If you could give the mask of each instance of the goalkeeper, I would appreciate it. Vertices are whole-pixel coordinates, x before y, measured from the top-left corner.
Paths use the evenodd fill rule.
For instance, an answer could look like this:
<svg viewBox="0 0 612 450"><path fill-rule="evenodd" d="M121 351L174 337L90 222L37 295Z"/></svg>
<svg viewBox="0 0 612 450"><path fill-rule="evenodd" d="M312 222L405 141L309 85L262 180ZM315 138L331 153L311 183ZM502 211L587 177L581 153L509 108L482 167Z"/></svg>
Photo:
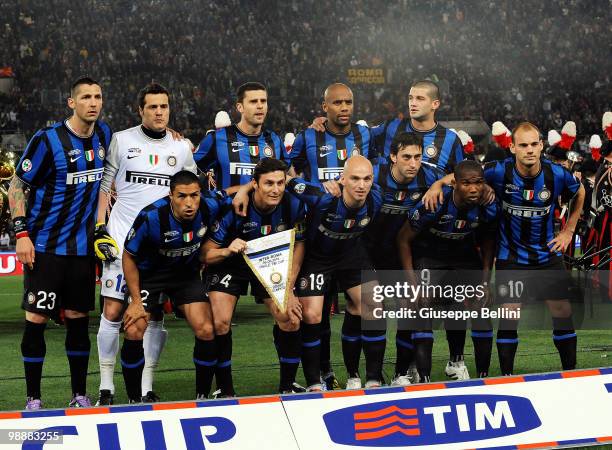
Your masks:
<svg viewBox="0 0 612 450"><path fill-rule="evenodd" d="M115 133L106 156L98 204L97 251L105 259L101 281L101 294L104 298L104 305L97 337L100 372L100 384L99 405L109 405L113 403L114 387L113 377L116 359L119 348L119 334L124 307L126 284L120 256L115 259L109 247L108 235L112 236L120 246L120 253L131 225L141 209L168 194L171 176L184 169L195 173L196 167L188 140L174 139L167 128L170 111L170 97L168 91L160 84L150 84L141 90L138 96L139 111L142 119L141 125ZM166 340L167 333L163 326L163 311L156 311L151 316L144 338L144 350L145 358L142 379L142 402L154 402L160 400L153 390L153 374ZM108 223L108 234L103 226L110 197L110 192L113 185L117 195ZM163 236L166 243L181 237L173 233Z"/></svg>

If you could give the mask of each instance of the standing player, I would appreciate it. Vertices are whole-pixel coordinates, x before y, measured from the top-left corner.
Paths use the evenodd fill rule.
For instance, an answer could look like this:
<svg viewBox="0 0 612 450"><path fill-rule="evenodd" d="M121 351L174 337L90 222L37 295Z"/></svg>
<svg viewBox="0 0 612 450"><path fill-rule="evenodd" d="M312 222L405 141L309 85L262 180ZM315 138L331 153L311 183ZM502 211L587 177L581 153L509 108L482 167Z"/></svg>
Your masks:
<svg viewBox="0 0 612 450"><path fill-rule="evenodd" d="M95 263L93 255L96 202L103 171L103 162L112 134L109 126L98 120L103 103L100 85L92 79L84 77L77 80L72 84L67 106L74 111L70 118L38 131L25 150L9 189L9 200L17 241L17 257L25 266L23 305L26 312L25 328L21 345L27 389L27 410L42 408L40 383L46 348L44 333L49 317L59 318L60 309L64 309L66 330L66 351L70 368L73 397L70 403L71 408L92 406L86 394L86 383L90 346L88 333L89 313L95 307ZM112 242L107 240L107 252ZM30 192L26 201L26 188Z"/></svg>
<svg viewBox="0 0 612 450"><path fill-rule="evenodd" d="M194 158L201 172L207 172L212 169L215 173L217 189L222 189L230 193L234 191L228 188L248 183L252 180L254 167L260 159L273 157L279 159L283 156L284 143L279 136L271 130L263 129L263 125L268 111L267 90L263 84L255 82L248 82L239 87L236 94L237 98L236 107L241 116L238 124L219 129L213 133L209 133L200 144L194 154Z"/></svg>
<svg viewBox="0 0 612 450"><path fill-rule="evenodd" d="M422 201L416 206L399 234L397 239L404 269L410 273L414 270L425 271L429 275L420 277L430 280L427 284L444 287L461 285L474 286L479 284L488 285L493 262L499 209L496 203L485 206L480 205L485 189L484 175L481 166L476 161L461 161L454 169L455 187L445 189L442 203L432 212L428 212ZM466 321L445 320L445 324L450 356L445 373L455 379L462 380L470 378L464 362L464 349L466 333ZM474 344L477 370L480 378L488 376L491 353L493 332L490 320L476 319L472 323L472 337ZM431 354L433 342L433 333L429 322L417 332L414 339L417 367L422 381L429 381L431 369ZM451 300L447 302L442 306L463 310L468 305ZM429 301L441 301L438 297ZM434 308L439 305L428 304Z"/></svg>
<svg viewBox="0 0 612 450"><path fill-rule="evenodd" d="M553 341L559 353L564 371L575 368L577 339L573 324L571 306L568 300L571 280L563 265L562 254L572 240L584 201L584 188L572 174L561 166L541 158L543 145L539 129L529 122L522 122L513 129L510 149L514 156L503 161L489 163L485 168L485 178L500 200L502 211L498 236L498 247L496 265L496 286L502 306L507 311L517 310L522 299L511 296L510 284L520 280L525 288L525 296L538 300L545 300L552 317L553 325ZM497 345L502 375L510 375L513 371L515 354L518 346L518 320L503 317L500 321L497 337ZM567 202L571 200L569 216L564 228L554 237L554 217L560 201ZM440 186L447 180L443 179L433 185L431 198L435 201L440 191Z"/></svg>
<svg viewBox="0 0 612 450"><path fill-rule="evenodd" d="M193 356L196 372L196 399L204 399L208 397L214 373L216 354L211 310L200 274L199 252L206 234L218 217L224 203L223 198L210 195L201 195L198 177L190 171L180 171L170 177L170 194L145 207L138 215L126 237L123 255L123 269L128 288L129 304L124 314L125 336L121 352L122 370L130 403L139 403L141 399L141 377L145 355L143 340L149 316L156 310L162 314L161 293L167 294L184 315L195 335Z"/></svg>
<svg viewBox="0 0 612 450"><path fill-rule="evenodd" d="M396 241L399 231L406 220L410 210L415 207L423 195L433 183L442 177L445 173L428 163L422 163L422 140L418 134L405 132L398 135L393 142L390 150L389 163L383 162L374 166L374 182L383 189L383 204L379 215L368 228L364 236L364 242L376 271L394 270L403 270ZM413 360L413 350L412 333L405 324L398 327L396 335L396 368L392 385L406 385L418 381L418 374L411 364Z"/></svg>
<svg viewBox="0 0 612 450"><path fill-rule="evenodd" d="M126 235L140 210L145 206L167 195L171 176L182 169L197 172L190 146L187 140L174 140L167 130L170 115L169 92L161 85L153 83L143 88L138 95L139 112L142 120L141 125L114 134L106 160L99 198L97 233L106 232L105 220L111 189L116 191L117 197L108 222L108 230L122 250ZM104 263L101 294L104 298L104 307L97 338L101 379L99 405L112 405L114 389L113 376L116 358L119 348L119 334L126 290L126 283L122 268L122 258ZM142 379L142 401L151 402L159 400L152 388L154 371L168 334L163 327L163 312L155 310L152 314L144 337L145 363Z"/></svg>
<svg viewBox="0 0 612 450"><path fill-rule="evenodd" d="M265 303L275 321L274 332L280 363L280 379L279 392L284 393L292 392L300 357L300 334L301 306L293 293L296 277L302 263L304 248L301 229L305 214L302 202L285 193L287 166L283 161L271 158L261 160L255 167L253 179L250 186L254 191L245 216L239 216L233 211L227 212L213 228L213 232L203 249L203 261L210 266L208 275L210 300L212 308L217 347L216 378L221 397L235 396L231 370L232 343L231 320L238 298L247 292L248 284L256 301ZM282 312L247 265L242 256L247 246L247 241L293 228L297 230L291 272L287 281L287 289L290 293L286 313Z"/></svg>
<svg viewBox="0 0 612 450"><path fill-rule="evenodd" d="M342 330L342 344L344 360L348 373L347 388L356 389L362 387L358 370L362 344L366 359L366 387L381 386L382 368L386 339L386 332L384 320L371 330L362 330L361 323L362 301L361 270L371 270L372 266L360 240L361 236L380 211L382 200L382 194L379 187L373 184L373 171L371 163L361 155L350 157L345 165L340 183L343 187L340 197L334 197L317 184L308 183L300 178L292 178L288 184L291 194L306 202L308 206L306 241L306 254L296 290L303 308L302 339L303 343L302 362L307 383L311 391L323 389L320 383L320 328L323 306L323 296L332 277L336 277L340 289L348 294L347 303Z"/></svg>
<svg viewBox="0 0 612 450"><path fill-rule="evenodd" d="M352 123L354 107L354 97L350 88L343 83L333 83L326 88L322 108L326 115L326 120L323 130L307 129L298 134L291 150L287 157L290 161L293 175L298 174L310 183L319 184L335 179L341 175L346 161L350 156L361 155L373 160L375 156L374 142L369 129L365 126ZM335 281L331 281L329 291L325 293L325 298L321 324L321 374L328 390L340 388L331 366L330 355L330 339L331 335L330 312L333 302L337 300L337 290Z"/></svg>

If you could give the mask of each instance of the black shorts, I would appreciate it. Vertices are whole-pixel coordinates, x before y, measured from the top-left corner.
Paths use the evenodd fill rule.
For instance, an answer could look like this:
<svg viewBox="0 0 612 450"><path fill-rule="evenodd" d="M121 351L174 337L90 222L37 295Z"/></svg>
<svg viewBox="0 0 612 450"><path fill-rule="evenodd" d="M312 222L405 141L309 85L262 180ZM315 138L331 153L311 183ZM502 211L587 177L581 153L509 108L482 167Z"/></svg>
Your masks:
<svg viewBox="0 0 612 450"><path fill-rule="evenodd" d="M84 313L91 311L95 308L95 294L96 272L95 258L91 256L64 256L36 252L33 271L24 264L24 290L22 308L27 311L44 315L55 319L59 317L60 309L77 311Z"/></svg>
<svg viewBox="0 0 612 450"><path fill-rule="evenodd" d="M183 273L175 272L140 273L140 280L141 294L144 307L147 312L163 312L163 305L166 299L166 296L170 298L174 306L179 306L192 303L201 302L208 302L209 300L199 272L191 272ZM127 293L125 299L128 299L129 295Z"/></svg>
<svg viewBox="0 0 612 450"><path fill-rule="evenodd" d="M554 258L551 262L538 265L522 265L500 261L496 262L495 283L495 296L497 304L510 303L521 303L529 301L556 300L567 300L571 298L571 289L573 284L570 273L565 268L561 258Z"/></svg>
<svg viewBox="0 0 612 450"><path fill-rule="evenodd" d="M328 292L333 279L337 280L338 291L342 292L354 287L362 284L362 271L369 271L373 270L373 266L367 253L362 246L356 245L355 249L348 254L336 259L326 258L306 254L306 255L296 282L296 294L298 297L321 296Z"/></svg>
<svg viewBox="0 0 612 450"><path fill-rule="evenodd" d="M207 280L208 290L226 293L238 298L242 295L247 295L249 283L251 287L251 292L257 303L263 303L263 299L270 298L270 296L265 288L259 281L246 264L235 267L228 267L227 265L213 266L209 266L208 271Z"/></svg>
<svg viewBox="0 0 612 450"><path fill-rule="evenodd" d="M367 245L366 248L372 264L377 271L388 270L403 270L403 268L398 254L397 249L388 249L384 248L380 249Z"/></svg>

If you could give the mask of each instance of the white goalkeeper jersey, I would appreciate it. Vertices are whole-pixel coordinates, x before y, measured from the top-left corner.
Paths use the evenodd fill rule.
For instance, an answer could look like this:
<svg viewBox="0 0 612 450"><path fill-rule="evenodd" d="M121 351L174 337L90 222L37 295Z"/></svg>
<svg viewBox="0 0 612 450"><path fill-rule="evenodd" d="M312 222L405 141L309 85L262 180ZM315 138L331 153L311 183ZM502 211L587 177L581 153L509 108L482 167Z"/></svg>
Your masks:
<svg viewBox="0 0 612 450"><path fill-rule="evenodd" d="M153 139L146 135L138 124L138 126L114 133L111 142L105 161L105 175L114 174L113 181L117 197L110 216L107 226L109 233L116 241L121 251L127 234L139 212L148 205L169 194L170 177L181 170L186 170L196 173L196 166L189 141L185 140L174 140L170 133L160 139Z"/></svg>

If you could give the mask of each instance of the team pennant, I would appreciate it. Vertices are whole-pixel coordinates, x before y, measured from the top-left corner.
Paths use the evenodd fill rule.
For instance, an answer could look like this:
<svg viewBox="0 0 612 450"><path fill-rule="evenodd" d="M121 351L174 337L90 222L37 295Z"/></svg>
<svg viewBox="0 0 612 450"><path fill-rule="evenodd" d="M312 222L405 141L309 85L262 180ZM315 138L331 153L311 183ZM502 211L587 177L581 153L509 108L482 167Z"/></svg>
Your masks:
<svg viewBox="0 0 612 450"><path fill-rule="evenodd" d="M251 146L251 145L247 148L249 148L249 151L250 155L255 157L259 155L259 147L257 146Z"/></svg>
<svg viewBox="0 0 612 450"><path fill-rule="evenodd" d="M191 242L189 241L193 240L193 233L191 230L190 232L184 233L183 236L183 240L186 242Z"/></svg>
<svg viewBox="0 0 612 450"><path fill-rule="evenodd" d="M522 194L523 199L528 200L532 200L534 197L534 190L523 190L523 196Z"/></svg>
<svg viewBox="0 0 612 450"><path fill-rule="evenodd" d="M285 313L289 292L287 289L287 281L292 270L292 262L295 234L295 229L285 231L276 233L252 240L247 242L247 248L243 255L246 262L281 311Z"/></svg>
<svg viewBox="0 0 612 450"><path fill-rule="evenodd" d="M93 149L85 152L85 157L88 162L90 162L94 160L95 156L94 150Z"/></svg>
<svg viewBox="0 0 612 450"><path fill-rule="evenodd" d="M159 162L159 156L156 154L150 154L149 157L149 161L152 166L156 166Z"/></svg>

